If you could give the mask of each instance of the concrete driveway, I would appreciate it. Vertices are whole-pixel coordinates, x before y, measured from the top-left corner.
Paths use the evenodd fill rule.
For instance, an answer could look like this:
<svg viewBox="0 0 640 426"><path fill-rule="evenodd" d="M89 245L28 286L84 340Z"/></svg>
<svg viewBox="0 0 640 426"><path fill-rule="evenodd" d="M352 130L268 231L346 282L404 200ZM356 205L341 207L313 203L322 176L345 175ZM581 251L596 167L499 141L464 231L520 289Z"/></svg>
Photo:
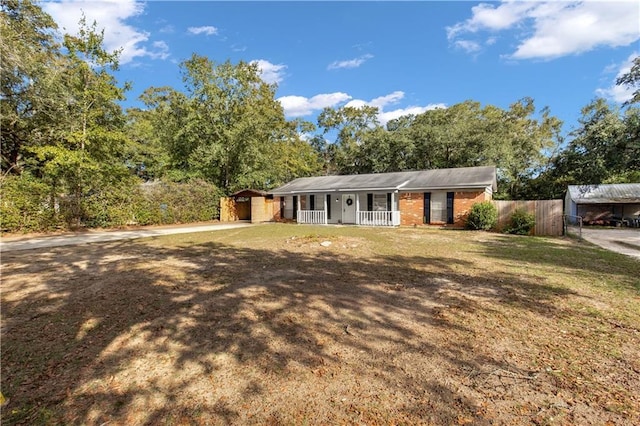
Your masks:
<svg viewBox="0 0 640 426"><path fill-rule="evenodd" d="M627 228L595 229L587 227L583 227L582 232L583 239L608 250L628 255L640 260L640 229L636 228Z"/></svg>
<svg viewBox="0 0 640 426"><path fill-rule="evenodd" d="M224 223L222 224L188 225L141 229L135 230L111 231L89 231L77 233L53 236L47 236L32 238L19 237L11 238L3 238L0 242L0 252L4 252L45 248L93 243L142 238L166 235L212 231L251 226L249 223Z"/></svg>

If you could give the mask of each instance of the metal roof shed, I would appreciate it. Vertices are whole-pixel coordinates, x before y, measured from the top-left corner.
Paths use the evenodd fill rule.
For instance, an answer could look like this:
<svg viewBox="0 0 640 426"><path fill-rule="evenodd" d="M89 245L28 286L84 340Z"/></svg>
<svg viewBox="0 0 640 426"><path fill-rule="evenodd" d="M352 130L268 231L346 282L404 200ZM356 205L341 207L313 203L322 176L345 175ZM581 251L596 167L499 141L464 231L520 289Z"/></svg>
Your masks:
<svg viewBox="0 0 640 426"><path fill-rule="evenodd" d="M640 213L640 183L629 183L627 184L599 184L577 185L569 185L565 199L565 214L573 216L581 216L586 222L592 222L607 221L615 216L620 218L629 217L637 218Z"/></svg>

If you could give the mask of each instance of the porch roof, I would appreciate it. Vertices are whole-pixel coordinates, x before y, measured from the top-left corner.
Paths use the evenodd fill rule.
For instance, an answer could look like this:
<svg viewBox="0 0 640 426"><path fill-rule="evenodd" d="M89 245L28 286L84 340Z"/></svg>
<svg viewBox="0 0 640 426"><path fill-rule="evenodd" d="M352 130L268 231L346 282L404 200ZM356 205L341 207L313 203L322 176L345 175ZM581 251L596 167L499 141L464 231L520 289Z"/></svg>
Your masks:
<svg viewBox="0 0 640 426"><path fill-rule="evenodd" d="M425 190L473 188L491 188L494 192L497 188L495 167L476 167L441 169L371 174L348 175L326 176L299 178L271 191L272 195L285 195L303 193L333 192L370 191L410 191Z"/></svg>

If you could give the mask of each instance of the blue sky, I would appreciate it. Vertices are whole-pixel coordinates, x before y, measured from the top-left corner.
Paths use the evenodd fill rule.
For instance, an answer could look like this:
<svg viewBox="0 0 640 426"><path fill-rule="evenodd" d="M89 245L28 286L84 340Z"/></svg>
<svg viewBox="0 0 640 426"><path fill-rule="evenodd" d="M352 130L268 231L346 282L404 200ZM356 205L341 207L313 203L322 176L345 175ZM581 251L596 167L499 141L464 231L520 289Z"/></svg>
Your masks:
<svg viewBox="0 0 640 426"><path fill-rule="evenodd" d="M538 109L547 106L554 115L565 121L565 133L575 127L582 108L598 95L618 104L629 98L631 91L614 85L616 77L627 71L633 58L640 54L640 1L538 1L470 2L464 1L378 2L274 2L84 1L42 2L44 9L53 16L61 29L74 34L82 12L105 31L105 44L108 49L123 48L118 80L133 82L125 106L140 106L137 98L143 89L168 85L183 90L178 64L195 53L206 56L217 62L257 61L265 81L278 83L277 97L289 118L300 118L312 121L324 107L371 105L379 107L381 123L408 113L417 114L432 108L449 106L469 99L505 108L522 97L532 97Z"/></svg>

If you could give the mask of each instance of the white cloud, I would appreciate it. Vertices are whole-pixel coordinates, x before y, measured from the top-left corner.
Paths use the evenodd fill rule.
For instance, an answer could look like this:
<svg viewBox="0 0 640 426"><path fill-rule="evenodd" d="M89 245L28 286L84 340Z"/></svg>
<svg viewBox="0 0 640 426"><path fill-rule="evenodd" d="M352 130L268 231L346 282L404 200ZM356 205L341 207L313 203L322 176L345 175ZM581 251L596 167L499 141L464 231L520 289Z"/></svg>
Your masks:
<svg viewBox="0 0 640 426"><path fill-rule="evenodd" d="M335 61L328 65L327 69L332 70L332 69L351 68L357 68L365 62L374 56L370 54L366 54L357 58L348 60L339 61Z"/></svg>
<svg viewBox="0 0 640 426"><path fill-rule="evenodd" d="M213 26L202 26L198 27L190 27L186 30L191 34L198 35L202 34L209 35L214 35L218 34L218 28L217 28Z"/></svg>
<svg viewBox="0 0 640 426"><path fill-rule="evenodd" d="M282 64L273 64L265 60L261 59L257 60L251 61L252 64L256 64L261 74L261 78L266 82L270 84L277 84L281 82L283 78L284 71L286 70L287 66Z"/></svg>
<svg viewBox="0 0 640 426"><path fill-rule="evenodd" d="M616 65L617 71L616 77L610 86L606 88L600 88L596 90L596 94L619 103L624 103L632 98L635 88L622 85L616 85L615 82L621 76L628 73L633 65L633 61L639 54L639 52L633 52L623 63ZM609 66L603 71L607 73L611 72L611 66Z"/></svg>
<svg viewBox="0 0 640 426"><path fill-rule="evenodd" d="M551 59L567 55L583 53L601 46L616 47L629 45L640 39L640 4L636 1L618 1L614 2L594 1L541 1L537 2L503 1L500 5L488 4L481 4L472 8L472 18L447 28L447 35L453 45L469 52L477 52L483 44L494 44L496 31L515 30L518 37L522 40L510 57L516 59ZM486 41L470 40L473 35L481 40L481 32L492 33Z"/></svg>
<svg viewBox="0 0 640 426"><path fill-rule="evenodd" d="M308 98L300 96L284 96L277 99L281 104L286 115L290 117L298 117L310 115L317 111L319 111L326 107L334 107L352 98L347 93L338 92L326 94L321 94Z"/></svg>
<svg viewBox="0 0 640 426"><path fill-rule="evenodd" d="M378 108L378 120L382 126L386 125L388 121L407 115L417 115L423 113L428 110L439 108L446 108L446 105L441 103L437 104L431 104L424 106L410 106L403 108L397 108L389 111L385 111L385 107L396 104L404 98L404 92L400 91L395 91L388 95L375 98L370 101L367 101L356 99L349 101L345 106L349 107L360 108L366 105L376 107Z"/></svg>
<svg viewBox="0 0 640 426"><path fill-rule="evenodd" d="M163 41L157 41L152 43L154 51L149 53L149 56L153 59L162 59L162 60L166 59L170 56L169 51L169 47L167 43Z"/></svg>
<svg viewBox="0 0 640 426"><path fill-rule="evenodd" d="M160 28L159 32L162 33L167 34L171 34L175 33L175 28L173 25L167 24Z"/></svg>
<svg viewBox="0 0 640 426"><path fill-rule="evenodd" d="M385 108L398 103L404 98L405 94L401 91L396 91L387 95L381 96L368 101L358 99L354 99L348 94L341 92L317 95L311 98L299 96L285 96L278 99L283 107L286 115L290 117L297 117L310 115L326 107L335 107L340 106L356 108L360 108L364 106L372 106L378 108L378 120L383 127L390 120L406 115L417 115L429 110L440 108L446 108L446 105L441 103L422 106L410 106L403 108L398 108L385 112Z"/></svg>
<svg viewBox="0 0 640 426"><path fill-rule="evenodd" d="M166 59L170 54L166 43L159 45L145 46L149 39L149 33L126 23L127 19L140 15L144 10L144 4L131 0L125 0L117 1L113 0L93 1L71 0L63 0L59 2L45 2L41 4L45 11L52 16L63 32L76 35L79 28L79 22L84 11L87 24L91 25L95 21L99 30L104 29L104 46L106 50L111 52L121 48L120 63L125 64L139 57L149 57L153 59Z"/></svg>

